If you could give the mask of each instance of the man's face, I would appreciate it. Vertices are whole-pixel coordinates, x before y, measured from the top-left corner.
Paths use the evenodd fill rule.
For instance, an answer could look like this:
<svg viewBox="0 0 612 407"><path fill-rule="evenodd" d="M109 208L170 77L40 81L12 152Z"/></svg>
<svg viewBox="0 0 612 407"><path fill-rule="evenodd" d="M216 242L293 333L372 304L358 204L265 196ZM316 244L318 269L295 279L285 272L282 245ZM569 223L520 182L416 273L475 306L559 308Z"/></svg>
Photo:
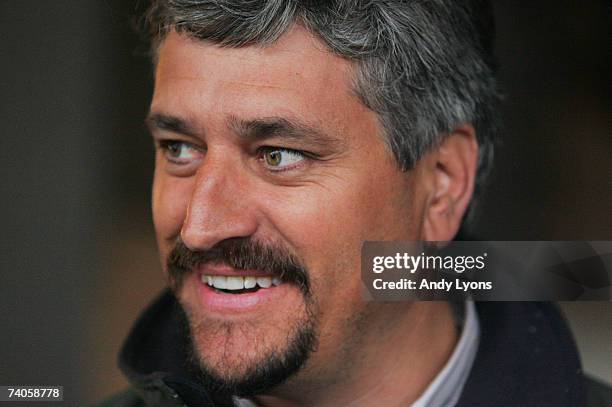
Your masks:
<svg viewBox="0 0 612 407"><path fill-rule="evenodd" d="M153 135L158 144L153 195L153 214L161 258L164 265L179 242L192 252L203 252L235 241L258 245L268 255L252 260L246 270L219 257L188 266L175 292L187 313L192 333L192 341L203 368L222 379L240 381L270 360L289 360L300 337L311 335L316 348L295 378L314 381L331 379L346 360L355 359L368 341L391 317L383 304L363 302L360 275L360 252L363 241L420 239L423 204L418 198L413 173L399 172L395 159L384 142L376 115L362 104L353 91L351 63L330 53L323 44L298 25L269 47L223 48L171 32L160 49L150 121ZM270 284L266 277L275 278L273 258L294 259L308 278L309 290L304 290L290 278L281 278L281 285Z"/></svg>

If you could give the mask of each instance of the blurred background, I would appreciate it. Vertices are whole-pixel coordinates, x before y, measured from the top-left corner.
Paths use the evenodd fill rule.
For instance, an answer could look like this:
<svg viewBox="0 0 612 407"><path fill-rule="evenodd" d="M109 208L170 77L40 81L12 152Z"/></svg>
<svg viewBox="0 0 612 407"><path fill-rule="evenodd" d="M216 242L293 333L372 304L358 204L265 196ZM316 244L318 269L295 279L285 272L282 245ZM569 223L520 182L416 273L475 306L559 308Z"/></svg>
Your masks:
<svg viewBox="0 0 612 407"><path fill-rule="evenodd" d="M64 385L66 405L84 405L114 392L126 385L116 366L116 353L133 320L164 283L158 262L149 206L154 147L143 125L152 88L152 73L141 42L131 29L131 17L145 6L145 1L93 0L69 1L0 0L0 111L1 213L2 217L0 271L0 385ZM544 0L536 2L495 1L498 30L497 51L501 64L500 79L507 97L504 106L505 132L490 187L483 197L476 228L478 238L493 240L612 240L612 58L610 48L612 8L609 1ZM612 302L561 304L574 330L586 371L612 384Z"/></svg>

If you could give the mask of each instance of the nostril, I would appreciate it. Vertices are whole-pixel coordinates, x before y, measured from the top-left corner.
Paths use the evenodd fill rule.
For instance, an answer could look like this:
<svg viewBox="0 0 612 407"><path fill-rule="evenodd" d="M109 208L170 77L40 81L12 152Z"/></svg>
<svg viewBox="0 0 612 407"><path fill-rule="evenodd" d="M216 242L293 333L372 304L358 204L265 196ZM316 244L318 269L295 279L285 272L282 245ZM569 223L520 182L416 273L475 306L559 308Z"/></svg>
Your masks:
<svg viewBox="0 0 612 407"><path fill-rule="evenodd" d="M202 251L207 250L214 246L215 242L210 235L196 228L188 226L183 226L180 233L180 238L183 243L189 250L194 251Z"/></svg>
<svg viewBox="0 0 612 407"><path fill-rule="evenodd" d="M192 187L191 195L180 234L186 246L192 250L207 250L213 247L219 242L233 238L243 238L251 236L255 233L258 227L259 210L253 199L244 176L233 170L234 178L227 175L220 176L217 168L211 176L212 180L202 176Z"/></svg>
<svg viewBox="0 0 612 407"><path fill-rule="evenodd" d="M180 230L180 238L188 249L195 251L202 251L209 250L221 242L236 239L241 239L248 238L254 235L258 227L256 216L248 212L242 212L238 214L225 211L220 211L205 217L189 217Z"/></svg>

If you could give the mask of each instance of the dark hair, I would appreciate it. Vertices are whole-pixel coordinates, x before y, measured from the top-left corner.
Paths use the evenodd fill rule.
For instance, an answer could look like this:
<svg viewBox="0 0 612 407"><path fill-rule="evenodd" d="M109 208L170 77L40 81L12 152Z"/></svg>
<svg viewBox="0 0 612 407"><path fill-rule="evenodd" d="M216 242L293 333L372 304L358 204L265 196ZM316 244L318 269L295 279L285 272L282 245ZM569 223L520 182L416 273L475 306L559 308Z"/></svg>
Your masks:
<svg viewBox="0 0 612 407"><path fill-rule="evenodd" d="M491 4L485 0L263 0L153 0L145 16L146 27L152 43L153 56L170 28L196 38L231 47L273 43L295 23L302 25L323 41L335 53L356 63L354 82L355 91L365 105L378 114L388 143L402 171L411 169L419 158L443 139L444 135L461 123L471 123L475 128L480 149L476 185L476 195L480 190L492 163L494 142L498 128L498 113L499 95L495 78L495 65L492 48L494 28Z"/></svg>

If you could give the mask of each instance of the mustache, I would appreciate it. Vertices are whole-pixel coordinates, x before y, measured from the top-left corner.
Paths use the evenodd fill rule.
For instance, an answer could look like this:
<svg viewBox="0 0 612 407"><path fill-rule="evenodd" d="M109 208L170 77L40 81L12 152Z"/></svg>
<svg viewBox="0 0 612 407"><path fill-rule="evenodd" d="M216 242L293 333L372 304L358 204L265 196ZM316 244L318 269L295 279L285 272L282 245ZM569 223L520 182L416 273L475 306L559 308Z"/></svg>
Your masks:
<svg viewBox="0 0 612 407"><path fill-rule="evenodd" d="M190 249L179 239L169 254L166 262L170 286L176 294L181 286L186 276L196 268L207 263L214 264L224 264L239 270L255 270L267 273L279 278L284 282L296 285L306 296L310 291L310 284L306 267L302 265L298 258L282 246L261 243L250 238L231 238L220 242L208 250L194 251Z"/></svg>

